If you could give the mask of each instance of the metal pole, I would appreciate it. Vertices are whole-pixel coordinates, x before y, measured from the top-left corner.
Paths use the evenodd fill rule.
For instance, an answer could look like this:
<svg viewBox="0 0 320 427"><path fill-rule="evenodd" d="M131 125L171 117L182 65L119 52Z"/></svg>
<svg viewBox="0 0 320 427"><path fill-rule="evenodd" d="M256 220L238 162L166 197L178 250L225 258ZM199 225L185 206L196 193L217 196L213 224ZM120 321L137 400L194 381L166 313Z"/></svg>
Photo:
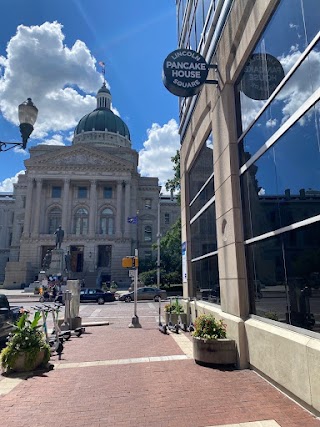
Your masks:
<svg viewBox="0 0 320 427"><path fill-rule="evenodd" d="M134 315L137 319L137 297L138 279L138 268L136 265L135 269L134 280ZM138 249L135 249L135 257L139 258L138 257Z"/></svg>
<svg viewBox="0 0 320 427"><path fill-rule="evenodd" d="M138 267L139 266L135 265L134 276L134 315L130 324L129 323L129 328L141 328L141 327L137 313L137 298L138 278ZM135 256L137 260L138 258L138 249L135 249Z"/></svg>
<svg viewBox="0 0 320 427"><path fill-rule="evenodd" d="M161 238L160 229L160 199L161 193L159 193L158 204L158 209L157 228L157 287L160 288L160 236Z"/></svg>

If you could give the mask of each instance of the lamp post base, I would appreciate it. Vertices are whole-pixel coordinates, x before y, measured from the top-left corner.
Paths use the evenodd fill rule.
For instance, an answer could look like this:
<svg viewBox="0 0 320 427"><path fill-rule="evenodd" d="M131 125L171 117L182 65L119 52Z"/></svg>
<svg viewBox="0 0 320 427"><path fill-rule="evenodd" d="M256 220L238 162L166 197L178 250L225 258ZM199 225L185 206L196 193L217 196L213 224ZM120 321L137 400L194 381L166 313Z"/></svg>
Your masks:
<svg viewBox="0 0 320 427"><path fill-rule="evenodd" d="M134 316L133 315L132 320L128 327L131 328L141 328L141 324L139 322L139 318L138 316Z"/></svg>

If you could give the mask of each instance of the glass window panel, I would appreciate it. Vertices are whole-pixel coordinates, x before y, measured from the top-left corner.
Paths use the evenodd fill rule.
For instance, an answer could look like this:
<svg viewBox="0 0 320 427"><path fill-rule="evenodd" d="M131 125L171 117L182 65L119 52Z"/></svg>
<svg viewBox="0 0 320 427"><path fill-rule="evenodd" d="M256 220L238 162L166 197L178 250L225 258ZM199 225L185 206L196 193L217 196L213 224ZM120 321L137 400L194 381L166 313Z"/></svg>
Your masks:
<svg viewBox="0 0 320 427"><path fill-rule="evenodd" d="M190 217L193 218L199 211L214 195L214 182L213 177L212 177L194 202L190 207Z"/></svg>
<svg viewBox="0 0 320 427"><path fill-rule="evenodd" d="M201 149L189 173L189 181L190 201L192 201L201 188L205 183L213 172L213 149L212 134L210 134L206 142Z"/></svg>
<svg viewBox="0 0 320 427"><path fill-rule="evenodd" d="M241 180L243 207L245 226L245 238L253 237L302 220L320 214L320 158L319 111L317 105L308 111L306 115L283 135L279 141L275 144L244 173Z"/></svg>
<svg viewBox="0 0 320 427"><path fill-rule="evenodd" d="M85 187L78 187L78 198L87 198L87 188Z"/></svg>
<svg viewBox="0 0 320 427"><path fill-rule="evenodd" d="M280 236L254 243L247 247L248 278L251 292L251 310L258 315L319 332L320 328L320 252L318 243L320 238L320 223L319 222L285 233Z"/></svg>
<svg viewBox="0 0 320 427"><path fill-rule="evenodd" d="M144 231L144 241L149 242L153 241L152 240L152 227L150 226L145 226Z"/></svg>
<svg viewBox="0 0 320 427"><path fill-rule="evenodd" d="M113 198L112 197L112 188L110 187L104 187L104 198L109 199Z"/></svg>
<svg viewBox="0 0 320 427"><path fill-rule="evenodd" d="M285 85L269 106L255 123L239 146L240 158L240 164L243 165L282 125L315 91L320 85L320 42L315 47ZM251 100L241 93L242 120L245 120L245 127L253 120L259 109L255 109ZM301 52L297 52L293 55L295 57L290 66L299 58ZM262 105L263 101L257 101Z"/></svg>
<svg viewBox="0 0 320 427"><path fill-rule="evenodd" d="M84 208L79 208L75 214L74 222L75 226L75 234L79 235L83 235L88 234L88 211Z"/></svg>
<svg viewBox="0 0 320 427"><path fill-rule="evenodd" d="M283 0L280 4L262 36L254 52L262 55L267 54L271 55L279 60L286 75L296 62L304 50L319 30L320 9L317 5L317 0ZM319 49L317 48L309 56L309 58L297 74L286 87L272 104L272 109L268 109L264 116L260 125L264 126L266 131L274 131L274 126L280 126L282 122L288 118L297 107L296 102L301 105L303 101L314 88L319 86ZM242 92L240 96L242 125L242 129L245 130L255 117L265 102L248 98ZM273 90L270 90L269 96L270 96Z"/></svg>
<svg viewBox="0 0 320 427"><path fill-rule="evenodd" d="M49 234L53 234L59 226L60 224L61 226L61 220L62 216L61 209L56 207L56 208L51 209L48 216L48 230Z"/></svg>
<svg viewBox="0 0 320 427"><path fill-rule="evenodd" d="M52 189L52 193L51 197L54 198L61 198L61 187L59 186L53 186Z"/></svg>
<svg viewBox="0 0 320 427"><path fill-rule="evenodd" d="M192 276L193 294L199 299L207 300L211 302L220 303L220 293L219 280L218 263L218 259L217 255L216 255L192 263L191 266Z"/></svg>
<svg viewBox="0 0 320 427"><path fill-rule="evenodd" d="M199 218L190 225L191 245L191 259L195 258L217 250L216 222L215 211L215 203L213 203Z"/></svg>

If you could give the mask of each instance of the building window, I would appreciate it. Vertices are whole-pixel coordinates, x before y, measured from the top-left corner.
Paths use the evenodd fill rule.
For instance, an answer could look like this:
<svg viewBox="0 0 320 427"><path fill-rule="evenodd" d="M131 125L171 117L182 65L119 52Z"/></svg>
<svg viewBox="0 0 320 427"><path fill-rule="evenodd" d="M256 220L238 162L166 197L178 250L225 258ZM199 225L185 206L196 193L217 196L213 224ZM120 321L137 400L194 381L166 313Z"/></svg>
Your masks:
<svg viewBox="0 0 320 427"><path fill-rule="evenodd" d="M87 198L87 187L78 187L78 196L79 200L81 198Z"/></svg>
<svg viewBox="0 0 320 427"><path fill-rule="evenodd" d="M151 261L152 259L152 251L145 251L144 253L144 257L145 261Z"/></svg>
<svg viewBox="0 0 320 427"><path fill-rule="evenodd" d="M151 242L152 240L152 227L150 226L145 226L144 229L144 241L147 242Z"/></svg>
<svg viewBox="0 0 320 427"><path fill-rule="evenodd" d="M114 234L114 222L113 213L111 209L107 208L101 212L100 221L100 234L110 235Z"/></svg>
<svg viewBox="0 0 320 427"><path fill-rule="evenodd" d="M106 199L111 199L112 197L112 188L110 187L104 187L103 193L103 197Z"/></svg>
<svg viewBox="0 0 320 427"><path fill-rule="evenodd" d="M26 206L26 196L22 196L22 208L25 208Z"/></svg>
<svg viewBox="0 0 320 427"><path fill-rule="evenodd" d="M145 209L151 209L151 199L145 199Z"/></svg>
<svg viewBox="0 0 320 427"><path fill-rule="evenodd" d="M85 208L81 208L76 211L74 219L75 229L75 234L78 235L84 235L88 234L88 212Z"/></svg>
<svg viewBox="0 0 320 427"><path fill-rule="evenodd" d="M61 187L59 186L52 186L52 190L51 195L52 198L61 198Z"/></svg>
<svg viewBox="0 0 320 427"><path fill-rule="evenodd" d="M165 213L165 223L166 225L170 224L170 214L169 213Z"/></svg>
<svg viewBox="0 0 320 427"><path fill-rule="evenodd" d="M61 209L57 207L53 207L49 212L48 217L48 232L49 234L53 234L59 226L60 224L61 226L61 217L62 219Z"/></svg>

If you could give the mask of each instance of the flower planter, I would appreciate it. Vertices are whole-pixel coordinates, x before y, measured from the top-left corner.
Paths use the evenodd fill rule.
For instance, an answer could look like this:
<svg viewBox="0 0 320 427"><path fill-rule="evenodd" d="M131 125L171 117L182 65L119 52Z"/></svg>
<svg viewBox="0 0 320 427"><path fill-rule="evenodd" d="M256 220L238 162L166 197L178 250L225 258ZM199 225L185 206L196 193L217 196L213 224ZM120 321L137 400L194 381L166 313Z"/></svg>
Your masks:
<svg viewBox="0 0 320 427"><path fill-rule="evenodd" d="M174 324L178 324L179 320L179 315L180 317L182 325L183 324L187 324L187 314L185 313L175 314L177 313L172 313L171 316L171 323ZM168 324L170 319L170 313L166 312L165 313L165 323Z"/></svg>
<svg viewBox="0 0 320 427"><path fill-rule="evenodd" d="M208 340L201 338L193 337L193 356L196 363L207 365L225 365L236 364L237 360L237 354L235 341L230 339L224 339Z"/></svg>
<svg viewBox="0 0 320 427"><path fill-rule="evenodd" d="M15 360L13 364L12 365L11 369L16 372L26 372L35 370L35 369L41 365L44 359L45 355L45 351L40 349L32 364L28 365L27 364L27 352L21 352Z"/></svg>

